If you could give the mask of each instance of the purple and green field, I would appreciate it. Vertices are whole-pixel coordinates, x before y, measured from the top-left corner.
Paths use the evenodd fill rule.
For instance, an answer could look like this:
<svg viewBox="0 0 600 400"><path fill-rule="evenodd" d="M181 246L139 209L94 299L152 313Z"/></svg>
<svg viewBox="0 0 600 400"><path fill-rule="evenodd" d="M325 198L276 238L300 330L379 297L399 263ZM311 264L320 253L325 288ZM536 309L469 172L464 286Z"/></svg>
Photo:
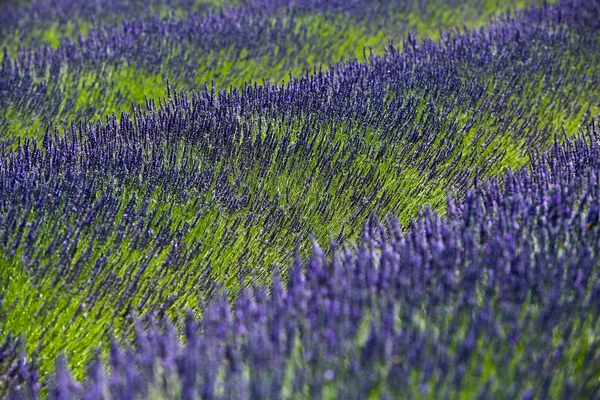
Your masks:
<svg viewBox="0 0 600 400"><path fill-rule="evenodd" d="M0 399L199 399L600 399L600 0L93 0L2 0L0 8Z"/></svg>

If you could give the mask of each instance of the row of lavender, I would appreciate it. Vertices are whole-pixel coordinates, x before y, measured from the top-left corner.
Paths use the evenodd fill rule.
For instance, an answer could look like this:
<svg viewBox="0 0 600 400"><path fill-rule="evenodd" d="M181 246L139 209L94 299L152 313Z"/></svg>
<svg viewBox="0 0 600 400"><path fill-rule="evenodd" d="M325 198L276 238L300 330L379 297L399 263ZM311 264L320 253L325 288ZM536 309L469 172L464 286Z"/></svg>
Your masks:
<svg viewBox="0 0 600 400"><path fill-rule="evenodd" d="M62 359L50 388L51 398L120 399L145 398L328 398L363 399L375 395L381 398L441 398L463 396L471 398L597 398L600 394L599 374L600 260L600 136L597 125L590 125L579 139L555 146L548 154L536 157L529 167L496 180L478 182L463 201L449 200L445 219L426 209L411 225L406 235L393 219L384 227L373 220L366 226L361 243L354 251L334 245L327 257L317 244L308 263L295 262L285 285L276 277L270 289L256 284L244 288L232 306L224 296L209 303L200 322L188 313L184 324L185 340L180 341L174 325L149 316L138 322L133 346L125 349L112 344L107 375L99 358L91 364L84 382L73 381ZM13 398L36 398L39 386L34 364L22 358L14 364Z"/></svg>
<svg viewBox="0 0 600 400"><path fill-rule="evenodd" d="M99 0L87 2L75 0L29 0L24 1L6 2L0 6L0 42L9 39L27 43L28 39L33 39L33 44L39 44L41 37L36 37L35 31L40 34L54 25L60 26L96 23L104 25L114 23L124 19L139 19L170 10L184 9L188 12L201 12L213 6L225 5L225 2L219 2L188 0L167 0L125 1ZM34 34L34 38L28 36Z"/></svg>
<svg viewBox="0 0 600 400"><path fill-rule="evenodd" d="M39 348L38 360L47 373L59 352L65 352L74 365L82 365L110 334L126 336L133 313L172 317L187 307L201 310L196 297L212 298L216 281L236 293L240 280L253 274L261 285L271 279L273 263L288 264L296 249L303 250L311 233L321 241L329 237L355 239L369 214L395 214L406 220L425 201L439 207L445 188L461 192L475 175L497 172L500 166L522 161L526 149L551 143L552 127L567 117L576 123L588 119L598 100L599 37L582 3L567 2L529 11L474 32L443 35L442 43L406 41L402 53L392 48L384 57L371 57L368 63L350 62L328 71L292 80L288 86L256 85L219 93L207 89L190 97L172 93L158 107L152 102L120 119L110 117L106 123L76 125L63 136L50 131L40 144L29 140L14 148L3 147L0 162L0 279L7 289L2 292L2 336L23 334L30 353ZM4 66L9 76L21 76L11 60ZM13 367L9 358L0 363L2 372ZM0 88L5 94L16 88L10 82Z"/></svg>
<svg viewBox="0 0 600 400"><path fill-rule="evenodd" d="M396 11L412 11L424 15L440 4L456 8L467 5L475 11L483 13L487 3L482 0L471 1L463 0L454 0L435 3L430 0L382 0L374 2L365 2L361 0L189 0L160 0L132 1L98 0L91 2L84 2L77 0L30 0L26 2L17 2L0 5L0 43L7 38L18 39L22 44L30 38L33 26L37 30L47 29L53 25L88 24L109 25L123 20L140 20L154 15L183 13L188 14L194 13L203 14L220 9L224 10L241 9L248 13L260 13L266 15L272 15L281 9L291 10L300 13L315 12L340 12L362 16L382 16L382 11L388 12L392 8ZM31 44L39 44L40 37Z"/></svg>
<svg viewBox="0 0 600 400"><path fill-rule="evenodd" d="M62 39L57 49L42 45L5 49L0 70L0 139L10 139L14 136L41 135L48 124L61 125L86 118L98 118L130 106L132 100L143 101L144 93L153 97L164 94L163 78L168 77L175 88L188 90L202 87L205 81L214 80L220 88L239 85L250 80L282 81L290 71L298 75L317 67L360 55L364 46L374 46L379 52L384 44L381 32L387 37L404 37L409 30L421 30L420 34L438 33L438 27L454 27L487 14L479 5L466 7L476 16L462 18L459 10L454 22L444 21L444 13L437 18L435 11L441 8L449 13L452 5L466 6L464 0L447 3L439 0L366 2L272 1L249 2L246 6L205 13L188 13L163 19L158 16L136 19L132 11L140 6L135 2L98 4L71 0L54 2L33 2L31 9L43 13L47 8L65 10L65 20L77 19L72 13L131 16L131 20L114 25L92 25L86 34L58 35L54 40ZM39 15L24 7L16 7L12 18L10 12L0 12L7 20L29 27L25 32L30 33L42 29L28 15ZM182 0L171 7L193 8L187 0ZM51 34L43 28L39 34L45 37ZM10 29L11 24L0 21L0 25ZM428 28L418 24L429 21Z"/></svg>

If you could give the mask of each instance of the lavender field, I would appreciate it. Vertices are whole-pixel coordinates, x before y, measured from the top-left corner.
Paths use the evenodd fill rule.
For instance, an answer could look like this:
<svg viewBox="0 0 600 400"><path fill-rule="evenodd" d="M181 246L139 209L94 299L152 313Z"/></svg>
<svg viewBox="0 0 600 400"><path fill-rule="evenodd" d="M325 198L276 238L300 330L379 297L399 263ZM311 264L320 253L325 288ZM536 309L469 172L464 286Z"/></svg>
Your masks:
<svg viewBox="0 0 600 400"><path fill-rule="evenodd" d="M22 399L600 399L600 2L596 0L3 0L0 9L0 398Z"/></svg>

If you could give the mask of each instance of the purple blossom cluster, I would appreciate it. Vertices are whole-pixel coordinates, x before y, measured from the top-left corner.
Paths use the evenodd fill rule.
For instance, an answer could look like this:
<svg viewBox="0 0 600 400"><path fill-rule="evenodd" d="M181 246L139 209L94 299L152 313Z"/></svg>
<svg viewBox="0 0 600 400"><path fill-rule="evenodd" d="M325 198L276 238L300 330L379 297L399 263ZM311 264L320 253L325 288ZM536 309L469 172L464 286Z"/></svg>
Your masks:
<svg viewBox="0 0 600 400"><path fill-rule="evenodd" d="M97 0L92 2L83 2L79 0L29 0L24 4L20 3L0 5L0 40L16 36L22 40L27 38L33 25L37 29L50 27L52 24L87 23L107 25L126 20L142 20L161 12L183 10L188 14L205 14L219 10L235 11L252 14L272 15L281 11L286 12L290 11L303 14L313 12L340 12L360 18L377 16L385 18L393 13L416 11L422 15L430 13L432 9L441 4L453 7L468 6L480 12L483 7L483 3L464 0L441 1L437 0L381 0L373 2L365 2L361 0L254 0L226 1L166 0L134 1Z"/></svg>
<svg viewBox="0 0 600 400"><path fill-rule="evenodd" d="M51 123L57 123L56 115L67 121L102 117L96 105L82 103L81 96L87 86L95 83L85 81L90 73L127 65L140 70L140 74L160 74L171 78L178 88L199 88L199 71L215 62L211 56L225 50L228 59L241 61L266 59L264 69L274 68L285 71L293 68L298 58L307 57L301 50L307 46L316 46L307 30L294 16L270 17L269 10L279 7L278 2L269 0L271 7L256 7L260 12L241 8L188 16L180 19L161 19L157 17L139 21L125 21L116 26L98 27L74 40L66 39L58 49L41 46L21 49L12 56L5 50L0 69L0 109L6 108L31 115L44 127ZM554 88L552 95L561 98L552 104L570 116L583 99L583 89L596 84L597 46L594 11L585 11L587 2L564 0L558 5L531 9L516 17L507 17L481 32L462 34L450 33L442 44L425 41L416 51L417 41L412 36L404 45L404 55L371 60L371 66L355 63L336 70L334 80L365 82L370 79L376 79L375 85L401 90L409 83L413 86L411 93L418 88L420 95L432 99L444 115L455 116L453 106L438 104L439 90L422 90L430 88L450 89L449 85L479 85L479 93L471 93L475 88L463 89L472 99L471 110L482 95L497 95L495 100L509 99L515 90L529 92L531 88L521 86L547 75L543 90ZM108 80L98 95L120 105L129 105L129 93ZM521 132L534 125L516 110L518 121L504 122L524 124ZM0 138L7 139L1 131L8 122L0 112ZM376 78L371 74L356 76L365 68L382 75ZM326 76L326 90L333 84L331 76ZM572 57L567 61L562 57L566 52ZM491 74L497 81L485 81ZM577 96L562 92L578 91ZM505 87L498 85L498 81L507 82ZM464 103L463 97L454 100ZM79 81L87 82L79 88ZM403 90L403 98L410 96ZM223 82L232 83L223 77Z"/></svg>
<svg viewBox="0 0 600 400"><path fill-rule="evenodd" d="M189 11L199 11L211 9L211 3L206 1L182 0L171 0L167 2L163 0L129 1L100 0L89 2L85 2L77 0L28 0L0 5L0 41L9 37L18 38L22 40L27 38L27 34L31 33L33 27L40 29L49 28L52 24L84 23L97 22L104 25L116 22L123 18L130 19L140 19L144 17L149 17L158 12L169 9L175 10L179 8Z"/></svg>
<svg viewBox="0 0 600 400"><path fill-rule="evenodd" d="M463 200L450 199L444 219L426 208L405 233L393 218L383 226L373 219L365 226L362 241L355 249L333 243L327 254L316 244L308 262L295 261L285 285L277 276L271 286L246 285L232 306L225 295L208 303L200 321L189 312L182 323L183 341L172 323L151 317L137 321L133 343L124 347L112 344L107 371L99 358L90 365L85 381L73 380L63 359L59 361L49 392L51 398L120 399L145 398L158 394L180 398L344 398L453 397L460 394L475 398L598 398L600 385L597 381L599 350L597 332L600 314L599 246L600 232L600 138L597 125L590 125L579 139L555 145L548 154L534 155L531 165L498 179L477 182ZM21 362L24 383L12 387L15 398L37 398L37 382L27 363Z"/></svg>
<svg viewBox="0 0 600 400"><path fill-rule="evenodd" d="M443 35L441 43L415 41L409 36L401 52L392 47L384 57L371 57L368 63L351 62L292 81L287 86L253 85L218 93L208 88L190 96L171 93L164 102L135 106L132 115L113 116L104 123L76 123L63 135L49 129L40 144L27 138L14 148L0 148L0 244L5 255L16 259L36 287L47 283L56 290L35 311L36 318L44 321L64 294L82 299L87 308L68 311L72 325L97 318L109 308L116 321L136 313L166 315L199 295L210 299L218 282L238 291L235 278L255 273L260 285L270 279L272 262L264 255L277 249L282 255L276 260L287 264L294 250L322 224L339 217L344 223L340 231L326 232L337 238L352 237L369 214L405 214L405 200L420 193L426 197L435 185L401 186L403 172L410 168L429 181L462 191L474 176L489 174L507 153L500 140L509 130L520 151L550 143L552 126L540 113L577 115L583 105L595 102L599 76L584 72L598 65L598 35L569 3L534 10L473 32ZM26 86L44 88L34 78L38 69L55 71L84 61L130 55L140 41L123 39L129 34L134 38L157 35L163 22L156 20L148 31L127 28L126 32L89 37L81 47L66 45L55 51L23 53L15 59L5 56L0 74L0 93L8 104L23 104L14 98L23 95L29 107L47 107L43 97L30 98ZM268 188L268 183L282 178L294 183L280 191ZM318 204L306 200L304 194L312 185L320 189ZM535 101L515 102L514 91L533 96ZM211 225L224 215L223 231ZM558 56L568 51L568 60Z"/></svg>
<svg viewBox="0 0 600 400"><path fill-rule="evenodd" d="M209 263L197 264L207 254L206 246L196 239L191 247L191 234L202 228L203 218L214 208L230 218L228 231L218 241L219 247L244 240L244 233L259 225L264 237L258 250L246 242L231 267L232 276L249 269L266 272L270 264L262 264L262 254L272 245L284 225L294 235L284 252L289 253L316 228L309 225L307 208L301 194L289 192L274 193L265 187L270 179L293 176L298 187L316 185L324 190L317 208L320 221L327 221L335 216L342 200L350 215L345 218L345 231L329 232L336 236L352 236L369 214L404 214L403 199L421 192L424 196L435 185L407 187L386 184L391 179L401 183L403 170L410 168L432 181L460 190L476 175L485 175L501 161L506 151L498 141L511 126L518 126L511 139L524 150L551 142L551 127L535 106L541 103L517 103L507 100L515 89L525 94L535 75L544 92L553 97L543 112L578 114L581 104L595 100L593 90L583 90L597 86L598 76L570 74L573 62L551 57L567 49L577 62L589 69L599 54L597 37L547 27L548 21L579 21L565 9L545 8L531 11L526 18L492 26L487 30L443 37L441 45L428 41L418 45L409 39L400 53L392 47L384 57L372 57L368 64L352 62L326 72L292 80L288 86L248 85L238 90L217 93L209 88L191 96L174 94L158 106L151 101L131 114L102 123L73 125L63 136L50 130L40 143L26 139L14 149L3 148L0 162L0 236L7 254L17 256L36 283L52 276L52 280L66 282L71 289L89 291L94 299L114 296L113 286L127 288L118 303L128 310L132 293L150 299L139 306L163 305L182 277L162 283L166 271L181 271L187 277L189 265L198 265L189 282L200 282L209 273ZM123 260L117 256L126 247L130 252L143 251L143 258L126 263L131 266L131 274L116 273L121 270ZM149 271L148 263L164 252L171 254L157 270ZM13 64L35 63L36 57L7 62L4 70L19 75ZM153 209L153 200L169 201L171 207ZM190 219L177 220L178 214L189 213ZM142 278L152 283L142 287L138 283ZM82 280L91 284L74 289ZM100 246L105 251L100 258L96 249ZM491 77L504 83L489 84ZM491 46L499 56L490 57ZM473 131L484 117L487 122ZM340 126L348 138L339 136ZM11 82L4 87L15 89Z"/></svg>
<svg viewBox="0 0 600 400"><path fill-rule="evenodd" d="M0 290L0 322L23 304L34 322L42 325L37 352L22 352L24 339L0 328L0 387L16 398L199 398L369 398L425 397L592 398L599 397L597 339L600 287L598 279L600 138L591 111L600 105L600 34L597 30L597 6L588 2L566 0L504 17L484 29L442 33L440 43L408 36L399 51L391 42L384 56L366 56L366 62L351 61L301 77L290 77L289 85L249 84L223 92L207 86L195 93L182 94L170 87L165 99L132 105L132 111L98 122L78 121L61 133L51 125L39 142L32 138L0 143L0 262L16 263L32 289L8 303ZM53 85L67 69L72 79L126 61L152 71L179 70L178 82L195 81L197 54L212 48L241 48L260 58L265 47L304 39L293 18L280 24L262 14L228 10L180 19L125 22L117 28L98 28L76 42L66 40L58 49L40 48L5 54L0 67L0 110L10 109L44 118L66 112L84 118L94 110L76 111L78 96ZM55 355L47 348L68 326L100 329L102 338L115 337L106 366L100 351L83 380L72 378L65 355L48 381L40 365ZM272 1L272 6L352 11L357 2L320 2ZM554 133L563 122L590 123L578 139L559 144ZM418 195L445 210L442 218L427 207L411 220ZM527 156L529 166L490 180L488 176ZM292 257L312 235L317 236L309 258ZM327 251L315 244L329 235L333 238ZM411 222L404 230L398 220L384 215L396 215ZM185 308L192 308L184 319L172 318ZM448 189L447 197L436 193L441 185ZM349 245L362 231L358 246ZM274 272L274 261L285 267Z"/></svg>

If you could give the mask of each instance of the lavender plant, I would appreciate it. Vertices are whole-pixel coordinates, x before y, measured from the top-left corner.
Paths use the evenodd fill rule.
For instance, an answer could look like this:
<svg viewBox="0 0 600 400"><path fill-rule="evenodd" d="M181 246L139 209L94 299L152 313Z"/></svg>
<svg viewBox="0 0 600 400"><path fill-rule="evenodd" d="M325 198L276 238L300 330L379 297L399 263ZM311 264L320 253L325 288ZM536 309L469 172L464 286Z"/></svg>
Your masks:
<svg viewBox="0 0 600 400"><path fill-rule="evenodd" d="M360 245L354 249L333 244L328 257L316 243L308 262L295 261L286 285L276 276L269 288L259 285L246 286L232 306L226 296L209 302L200 321L189 312L181 324L185 337L181 341L174 325L151 316L136 325L134 342L123 347L113 342L106 371L99 357L91 363L85 381L73 380L63 359L59 360L50 391L50 398L123 399L155 397L182 398L425 398L456 397L481 398L595 398L599 395L598 372L598 309L600 290L598 276L600 144L597 126L590 125L581 138L555 146L546 155L535 155L529 166L498 179L479 181L463 200L450 199L444 219L425 208L404 233L395 218L383 226L373 219L366 225ZM36 397L36 375L24 364L25 380L14 393Z"/></svg>
<svg viewBox="0 0 600 400"><path fill-rule="evenodd" d="M97 16L97 23L84 29L67 26L63 29L75 31L70 35L54 33L45 39L59 49L54 50L45 42L34 41L28 48L28 39L12 35L19 47L5 42L4 66L13 64L13 68L3 68L8 75L1 78L14 89L4 94L4 106L0 108L0 138L10 139L16 136L42 136L48 124L62 126L86 118L97 120L108 114L130 108L131 102L143 102L145 97L155 98L166 95L166 76L174 88L182 90L201 89L205 83L213 81L219 90L251 81L271 81L275 83L288 79L290 73L297 76L329 64L356 57L364 60L364 49L370 47L379 55L390 38L403 38L410 30L425 37L438 36L439 30L482 23L499 11L493 4L468 4L464 0L451 5L438 1L403 1L369 2L370 7L358 7L359 2L250 2L246 7L226 8L220 12L177 14L164 17L142 18L137 2L112 2L103 0L106 4L84 2L78 7L75 0L61 3L35 2L29 7L17 7L13 13L5 12L7 23L0 24L10 30L13 23L28 27L42 18L77 21L85 17ZM132 17L117 25L103 25L100 21L109 22L108 16L121 19L127 16ZM53 16L56 12L42 12L46 17L39 17L39 10L65 10L63 17ZM520 2L503 2L505 10ZM26 35L36 35L37 30L27 28ZM169 5L177 9L188 0ZM191 3L182 8L194 10Z"/></svg>
<svg viewBox="0 0 600 400"><path fill-rule="evenodd" d="M98 343L106 342L108 331L128 328L130 311L174 315L175 311L194 306L197 296L212 297L215 280L234 293L239 289L238 276L253 273L262 284L271 278L273 263L287 264L295 249L306 250L310 234L322 241L329 236L355 238L366 216L396 214L406 221L422 203L442 204L444 187L460 191L476 172L483 176L511 163L527 149L550 142L553 121L560 109L585 120L582 104L595 102L595 75L568 75L574 64L557 56L566 50L584 69L594 68L598 37L569 5L534 10L481 31L447 36L442 44L408 42L401 53L392 48L384 57L372 57L367 64L352 62L312 76L293 80L286 86L250 86L218 94L207 89L190 97L173 93L161 106L149 101L144 108L103 123L74 125L64 136L48 131L40 145L28 139L14 149L4 148L0 166L4 296L6 332L22 332L33 346L46 349L39 361L48 368L59 351L86 361ZM536 97L515 103L526 92ZM519 96L510 96L515 86L522 88ZM86 336L76 341L77 332L86 332ZM490 57L494 50L503 56Z"/></svg>
<svg viewBox="0 0 600 400"><path fill-rule="evenodd" d="M500 2L496 0L476 1L454 0L450 2L415 0L406 1L389 0L366 3L362 0L350 1L329 1L325 2L317 0L300 1L278 0L153 0L144 2L136 1L121 2L112 0L99 0L92 2L83 2L75 0L29 0L18 2L4 2L0 7L0 40L11 47L26 45L39 45L48 42L56 48L62 39L75 38L81 33L85 34L96 26L113 25L124 20L143 20L154 16L179 18L192 14L205 14L210 11L239 9L245 13L269 15L273 16L281 11L292 11L297 14L332 13L342 13L346 15L361 18L366 16L370 17L370 23L377 23L376 19L384 19L386 24L390 24L389 18L395 13L411 19L409 23L415 26L432 19L443 28L448 28L453 15L439 15L451 9L462 18L465 24L497 12L502 7L507 8L518 6L522 8L534 4L543 4L539 1Z"/></svg>
<svg viewBox="0 0 600 400"><path fill-rule="evenodd" d="M202 52L215 48L214 59L223 60L229 49L254 57L285 49L278 62L310 52L330 45L312 41L298 45L308 31L296 28L306 15L269 16L264 3L219 13L124 23L120 28L100 28L74 42L65 41L57 50L46 47L4 56L0 70L0 123L10 140L0 144L0 334L0 384L18 395L95 393L91 386L122 396L184 396L259 397L388 395L394 397L402 391L469 394L489 379L489 393L499 393L512 381L514 396L561 392L563 384L550 378L547 390L533 376L518 387L519 364L534 367L550 341L537 343L532 326L521 328L532 359L519 347L505 357L516 366L506 369L489 366L481 377L473 365L497 365L513 320L504 315L505 296L521 284L528 295L508 308L533 315L549 306L547 296L570 296L550 284L531 289L534 278L550 280L543 267L504 276L497 284L482 266L529 248L532 263L552 260L556 272L587 249L593 262L595 244L564 224L553 241L540 221L555 220L572 208L554 210L531 193L549 173L573 184L564 201L580 201L583 215L595 206L579 171L595 168L596 143L575 142L538 161L537 151L548 149L560 128L570 135L597 114L599 105L597 8L588 2L564 0L557 4L523 10L494 21L486 28L440 33L440 41L419 40L411 34L400 46L389 45L384 55L366 54L364 62L348 61L307 75L291 76L286 84L247 84L225 91L211 85L189 94L176 90L184 82L199 85L197 70L186 67ZM198 321L189 317L188 341L180 345L174 333L166 339L158 332L185 309L209 319L211 307L239 316L259 307L263 323L272 297L265 288L272 282L312 281L304 293L306 304L325 302L319 285L331 279L377 279L381 263L391 263L384 276L398 288L360 300L352 320L331 318L345 331L329 333L326 309L300 309L286 353L263 338L252 339L224 324L222 342L196 335ZM419 328L429 333L421 351L433 360L417 359L394 371L394 363L365 349L381 327L388 304L402 321L409 320L410 336ZM113 74L140 68L158 78L166 71L177 71L164 98L152 98L152 86L138 89L150 95L142 105L134 102L129 111L100 120L86 120L132 98L107 84ZM404 226L416 217L407 242L394 222L382 237L372 238L380 229L371 225L357 254L335 249L332 262L314 253L305 275L288 267L296 254L304 261L310 252L310 236L320 243L358 240L364 220L394 214ZM474 299L508 321L490 341L499 347L472 360L470 350L461 364L455 354L475 323L461 304ZM96 363L86 384L83 366L112 341L126 343L138 317L138 339L155 334L150 351L139 347L130 354L113 346L112 368L105 377ZM592 365L570 354L575 369L559 364L564 377L575 375L577 393L594 395ZM156 341L168 340L173 361L194 353L196 343L208 358L192 358L157 367ZM532 171L509 175L497 189L491 180L469 192L469 183L523 165L533 155ZM244 365L229 372L219 352L230 340L252 349L229 354ZM362 15L355 3L328 3L327 19ZM543 172L547 165L584 155L576 172ZM584 353L594 344L593 325L567 344ZM20 116L36 114L47 128L33 136ZM65 354L49 392L44 391L58 354ZM322 10L317 2L291 4L291 9ZM428 232L443 227L444 237L436 248ZM394 327L390 347L419 348L413 340L398 345ZM572 320L553 326L552 335L561 335ZM513 201L508 193L524 187L523 200ZM425 203L446 217L417 211ZM394 388L391 371L408 377ZM531 219L522 220L522 208L530 200ZM515 206L515 219L497 212ZM86 101L71 93L81 83ZM136 353L146 361L125 365ZM282 68L267 63L264 68L283 74ZM474 287L468 287L465 275L474 274ZM485 336L477 329L474 349ZM205 380L207 393L193 390ZM513 245L508 242L518 234L526 235ZM272 352L277 362L259 358ZM236 389L224 392L232 378ZM109 77L99 81L91 70ZM65 129L53 125L64 117ZM354 364L342 363L355 353ZM257 320L241 329L261 326ZM531 227L521 234L517 224ZM383 7L364 13L375 16ZM488 284L498 291L481 291ZM324 347L332 334L331 350Z"/></svg>
<svg viewBox="0 0 600 400"><path fill-rule="evenodd" d="M6 1L0 6L0 41L11 48L26 45L40 45L46 42L57 48L62 38L76 38L78 34L86 34L92 27L119 23L126 19L143 19L158 15L166 16L170 13L182 15L190 13L203 13L227 4L218 0L176 0L166 1L162 0L138 1L126 1L99 0L91 2L85 2L74 0L30 0L15 2Z"/></svg>

